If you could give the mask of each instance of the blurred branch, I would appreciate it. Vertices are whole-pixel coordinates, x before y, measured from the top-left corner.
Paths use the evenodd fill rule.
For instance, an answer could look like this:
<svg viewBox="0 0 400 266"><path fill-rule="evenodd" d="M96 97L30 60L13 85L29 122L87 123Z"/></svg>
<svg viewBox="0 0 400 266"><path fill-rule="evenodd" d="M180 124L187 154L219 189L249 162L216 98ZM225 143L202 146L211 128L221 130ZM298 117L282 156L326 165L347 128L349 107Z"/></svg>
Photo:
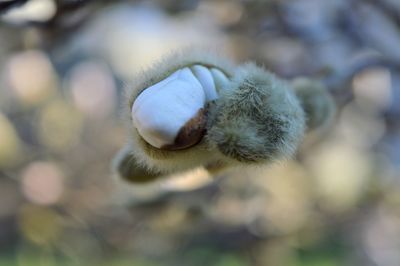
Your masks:
<svg viewBox="0 0 400 266"><path fill-rule="evenodd" d="M366 3L368 3L383 11L387 16L388 17L394 20L397 25L400 25L400 14L397 9L388 2L384 0L362 0Z"/></svg>
<svg viewBox="0 0 400 266"><path fill-rule="evenodd" d="M19 7L19 6L23 5L30 0L11 0L13 1L0 2L0 14L8 12L11 8Z"/></svg>
<svg viewBox="0 0 400 266"><path fill-rule="evenodd" d="M57 27L70 26L65 24L66 17L70 15L75 15L82 10L88 6L93 0L70 1L60 0L56 1L57 10L54 16L49 20L45 22L29 22L29 24L36 26L44 27L49 28L55 28ZM74 21L73 25L80 24L87 16L79 16L80 18L78 20Z"/></svg>
<svg viewBox="0 0 400 266"><path fill-rule="evenodd" d="M378 55L367 55L363 57L348 65L343 67L341 71L330 75L323 79L323 82L336 99L338 105L342 106L349 102L354 98L353 91L349 89L348 85L356 75L368 69L376 68L381 67L387 68L391 70L400 71L400 63L395 60L385 57Z"/></svg>
<svg viewBox="0 0 400 266"><path fill-rule="evenodd" d="M354 76L363 71L371 68L382 67L391 69L400 70L400 63L392 59L377 55L367 55L355 61L355 62L343 67L342 71L331 75L324 79L323 81L330 90L334 91L338 90L351 80Z"/></svg>

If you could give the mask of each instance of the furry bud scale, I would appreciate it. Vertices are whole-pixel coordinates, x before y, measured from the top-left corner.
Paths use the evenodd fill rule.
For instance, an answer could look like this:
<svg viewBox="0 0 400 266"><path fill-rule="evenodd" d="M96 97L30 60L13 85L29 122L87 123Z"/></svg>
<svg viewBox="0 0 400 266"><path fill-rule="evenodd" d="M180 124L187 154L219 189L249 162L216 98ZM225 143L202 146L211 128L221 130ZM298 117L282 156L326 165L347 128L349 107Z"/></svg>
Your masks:
<svg viewBox="0 0 400 266"><path fill-rule="evenodd" d="M229 90L222 92L220 100L216 103L216 107L210 114L212 126L208 132L208 137L218 148L223 154L238 161L246 163L262 163L290 156L294 153L304 134L305 122L304 113L296 96L286 82L254 64L246 64L237 69Z"/></svg>
<svg viewBox="0 0 400 266"><path fill-rule="evenodd" d="M336 106L332 97L329 93L326 87L320 82L306 78L297 78L292 82L292 86L305 112L307 125L307 130L312 131L318 129L324 129L328 127L331 123L333 119L336 112Z"/></svg>

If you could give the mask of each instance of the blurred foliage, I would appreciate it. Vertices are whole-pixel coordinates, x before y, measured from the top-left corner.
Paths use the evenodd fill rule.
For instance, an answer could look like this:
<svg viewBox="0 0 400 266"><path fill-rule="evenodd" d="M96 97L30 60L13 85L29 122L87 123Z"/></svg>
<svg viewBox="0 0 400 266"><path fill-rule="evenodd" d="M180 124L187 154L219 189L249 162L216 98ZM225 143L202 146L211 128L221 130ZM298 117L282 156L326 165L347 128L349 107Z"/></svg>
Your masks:
<svg viewBox="0 0 400 266"><path fill-rule="evenodd" d="M172 265L247 266L254 265L305 266L364 265L400 266L400 34L400 5L398 0L295 0L214 0L144 1L0 0L0 226L0 265L33 266L72 265L143 266ZM169 51L189 45L212 46L240 61L254 60L288 79L309 76L327 83L338 104L338 112L334 126L307 138L296 159L268 167L253 169L235 169L221 176L211 177L201 168L146 185L135 186L116 179L109 168L112 157L124 143L126 134L119 116L123 86L138 72Z"/></svg>

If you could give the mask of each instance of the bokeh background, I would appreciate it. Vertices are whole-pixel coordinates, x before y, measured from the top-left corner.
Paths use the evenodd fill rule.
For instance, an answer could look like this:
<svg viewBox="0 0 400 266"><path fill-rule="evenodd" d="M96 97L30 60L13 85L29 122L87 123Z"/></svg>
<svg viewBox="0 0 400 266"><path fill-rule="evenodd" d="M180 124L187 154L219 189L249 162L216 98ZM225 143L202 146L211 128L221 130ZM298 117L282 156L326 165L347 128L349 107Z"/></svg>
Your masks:
<svg viewBox="0 0 400 266"><path fill-rule="evenodd" d="M400 2L396 0L175 0L124 1L54 0L0 0L0 266L96 265L105 266L192 266L310 266L360 265L400 266ZM211 177L202 169L139 186L122 182L111 173L110 163L114 155L125 143L126 133L119 116L124 86L135 74L168 52L188 46L210 46L227 54L237 61L254 60L287 79L304 76L325 80L338 104L338 113L332 127L303 147L295 159L267 167L252 169L236 169L217 177Z"/></svg>

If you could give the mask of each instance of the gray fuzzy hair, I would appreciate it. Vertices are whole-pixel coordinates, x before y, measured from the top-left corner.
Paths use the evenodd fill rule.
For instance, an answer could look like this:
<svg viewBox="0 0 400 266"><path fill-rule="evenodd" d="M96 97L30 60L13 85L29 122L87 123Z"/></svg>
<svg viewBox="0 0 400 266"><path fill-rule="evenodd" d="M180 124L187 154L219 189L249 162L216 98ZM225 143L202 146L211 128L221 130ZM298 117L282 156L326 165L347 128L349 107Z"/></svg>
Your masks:
<svg viewBox="0 0 400 266"><path fill-rule="evenodd" d="M231 88L221 93L220 98L212 112L211 116L213 120L208 131L209 141L217 146L219 150L226 156L245 163L263 163L292 156L303 137L305 125L304 113L297 98L287 83L252 63L248 63L238 68L231 83Z"/></svg>
<svg viewBox="0 0 400 266"><path fill-rule="evenodd" d="M329 93L327 88L321 82L313 80L306 78L297 78L292 82L292 86L305 112L306 118L306 122L308 131L313 131L327 128L332 122L336 112L336 105L332 97Z"/></svg>

